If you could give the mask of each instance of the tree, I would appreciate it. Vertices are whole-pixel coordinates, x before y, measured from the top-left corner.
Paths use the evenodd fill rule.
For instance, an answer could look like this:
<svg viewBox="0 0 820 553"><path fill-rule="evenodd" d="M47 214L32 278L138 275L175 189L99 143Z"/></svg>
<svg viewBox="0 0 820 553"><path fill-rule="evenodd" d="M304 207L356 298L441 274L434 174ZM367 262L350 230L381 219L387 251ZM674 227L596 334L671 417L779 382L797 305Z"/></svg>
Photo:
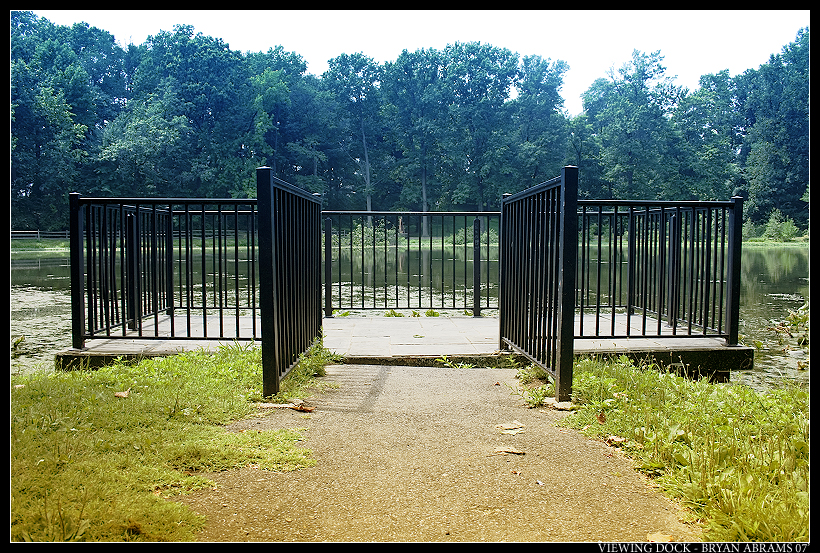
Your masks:
<svg viewBox="0 0 820 553"><path fill-rule="evenodd" d="M617 72L610 70L609 79L597 79L583 95L584 107L595 133L600 137L602 148L601 154L602 164L606 168L605 177L610 184L610 196L621 198L655 198L674 199L680 190L676 172L669 169L677 166L673 158L679 145L679 138L674 132L669 117L683 94L683 90L674 86L673 79L666 77L660 52L645 54L635 50L631 61L623 65Z"/></svg>
<svg viewBox="0 0 820 553"><path fill-rule="evenodd" d="M443 169L441 177L447 205L468 205L484 211L491 204L495 205L502 192L502 185L492 186L489 176L497 167L499 159L493 154L503 142L499 134L508 131L508 111L503 108L518 77L518 56L509 50L475 42L463 44L457 43L446 47L443 55L444 66L443 79L447 96L447 120L442 122L443 138L446 146L442 153Z"/></svg>
<svg viewBox="0 0 820 553"><path fill-rule="evenodd" d="M292 120L297 119L301 116L298 110L292 110L291 99L293 92L302 82L307 66L303 59L296 53L286 52L280 45L263 53L247 53L244 62L249 81L250 96L248 100L251 106L246 136L243 143L242 156L250 156L259 165L270 166L278 177L288 181L292 178L295 165L290 159L286 144L294 139L287 131L294 126ZM255 191L255 181L251 180L249 184Z"/></svg>
<svg viewBox="0 0 820 553"><path fill-rule="evenodd" d="M102 195L164 197L184 196L197 177L190 170L189 159L194 156L192 129L187 117L179 114L184 109L178 105L182 102L169 82L164 87L144 97L130 102L124 112L113 122L106 127L102 137L97 191Z"/></svg>
<svg viewBox="0 0 820 553"><path fill-rule="evenodd" d="M334 95L346 120L346 130L343 139L346 143L343 147L357 167L356 173L363 179L366 210L371 212L373 191L371 156L373 147L378 137L383 135L379 116L380 108L379 90L381 79L380 69L373 59L360 53L349 55L344 53L328 61L329 68L322 77L322 81Z"/></svg>
<svg viewBox="0 0 820 553"><path fill-rule="evenodd" d="M568 163L577 166L579 170L579 197L590 199L599 199L612 196L611 183L604 178L605 172L602 160L600 135L595 132L586 114L582 113L573 118L568 122L569 128L569 135L568 144L569 150Z"/></svg>
<svg viewBox="0 0 820 553"><path fill-rule="evenodd" d="M168 89L180 99L174 116L184 116L193 131L192 157L188 159L192 178L189 192L196 196L211 197L226 197L235 186L235 176L228 171L229 162L241 144L242 135L247 129L248 107L247 67L239 53L231 50L222 40L196 33L190 25L176 25L173 32L162 31L147 40L147 49L142 57L134 79L134 98L144 98L157 90Z"/></svg>
<svg viewBox="0 0 820 553"><path fill-rule="evenodd" d="M11 164L10 173L12 219L17 228L61 229L67 227L67 194L81 183L80 176L89 157L91 132L96 119L93 112L94 101L87 74L70 46L59 40L56 26L27 12L12 12L10 19L10 49L12 57L10 65Z"/></svg>
<svg viewBox="0 0 820 553"><path fill-rule="evenodd" d="M569 70L569 66L561 60L553 61L536 56L524 56L519 66L519 77L516 82L517 96L504 105L509 110L511 127L508 132L515 157L508 172L515 180L511 185L521 188L542 182L559 174L561 167L566 165L569 133L569 122L562 112L563 100L560 94L564 74Z"/></svg>
<svg viewBox="0 0 820 553"><path fill-rule="evenodd" d="M690 170L682 176L686 187L697 199L710 200L721 200L729 198L739 183L739 170L735 154L742 143L741 120L736 99L735 84L725 69L717 74L704 75L699 80L699 89L682 99L673 116L673 122L680 133L692 159Z"/></svg>
<svg viewBox="0 0 820 553"><path fill-rule="evenodd" d="M774 55L757 70L749 70L736 79L740 104L743 108L745 135L739 160L749 197L746 211L754 221L763 222L776 206L786 216L790 217L803 229L808 223L808 209L801 199L809 185L809 30L801 29L795 42L785 46L780 55Z"/></svg>
<svg viewBox="0 0 820 553"><path fill-rule="evenodd" d="M660 53L634 52L627 63L594 82L584 94L584 114L568 119L559 94L567 64L475 42L401 53L396 60L380 66L364 53L338 55L322 77L308 75L303 58L278 46L265 52L234 52L220 39L202 35L186 24L156 34L142 44L119 48L110 34L82 23L67 27L55 25L28 12L10 12L10 178L12 223L15 228L66 228L68 192L105 195L255 196L254 167L270 165L277 176L308 191L322 193L326 209L493 209L503 192L513 192L555 176L565 163L580 167L580 196L594 198L724 199L736 191L747 194L746 214L762 225L775 207L802 229L808 225L809 173L809 30L805 29L766 64L733 78L725 71L702 76L699 88L690 94L667 76Z"/></svg>
<svg viewBox="0 0 820 553"><path fill-rule="evenodd" d="M390 123L387 132L394 147L396 160L393 172L394 177L402 186L398 208L428 210L430 203L430 182L437 166L437 161L442 153L440 140L446 105L443 99L442 67L443 61L440 53L432 48L413 52L404 50L394 62L385 64L383 85L384 101L384 120ZM427 218L423 218L423 235L428 236Z"/></svg>

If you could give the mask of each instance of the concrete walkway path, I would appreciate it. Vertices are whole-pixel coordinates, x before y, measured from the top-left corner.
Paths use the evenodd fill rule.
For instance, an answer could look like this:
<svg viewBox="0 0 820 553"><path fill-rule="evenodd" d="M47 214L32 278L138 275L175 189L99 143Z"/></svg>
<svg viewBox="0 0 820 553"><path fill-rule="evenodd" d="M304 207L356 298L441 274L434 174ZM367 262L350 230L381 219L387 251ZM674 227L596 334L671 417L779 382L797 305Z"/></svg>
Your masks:
<svg viewBox="0 0 820 553"><path fill-rule="evenodd" d="M555 424L567 412L527 408L513 390L517 385L515 369L488 368L418 367L346 364L328 366L324 381L331 385L308 399L315 409L308 414L290 409L268 409L264 415L235 423L228 430L245 432L292 428L302 429L303 443L318 463L313 467L281 474L248 467L209 475L216 487L175 499L206 517L206 527L198 541L454 542L597 542L700 541L700 528L680 522L685 513L656 489L617 449Z"/></svg>
<svg viewBox="0 0 820 553"><path fill-rule="evenodd" d="M323 323L325 347L337 354L350 358L368 357L372 358L411 357L471 356L490 355L499 351L499 334L498 319L493 317L442 316L437 317L350 317L324 318Z"/></svg>

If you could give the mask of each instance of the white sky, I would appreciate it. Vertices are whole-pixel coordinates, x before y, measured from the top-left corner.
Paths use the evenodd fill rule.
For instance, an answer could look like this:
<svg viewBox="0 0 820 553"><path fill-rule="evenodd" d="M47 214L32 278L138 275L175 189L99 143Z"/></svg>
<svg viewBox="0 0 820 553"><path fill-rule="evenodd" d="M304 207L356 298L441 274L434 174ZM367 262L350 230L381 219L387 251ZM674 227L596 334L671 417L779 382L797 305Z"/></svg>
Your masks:
<svg viewBox="0 0 820 553"><path fill-rule="evenodd" d="M448 43L478 41L517 52L519 56L534 55L568 62L570 69L565 75L562 91L567 111L574 116L582 111L580 96L598 78L605 77L609 68L617 68L629 61L634 48L646 53L661 50L668 76L677 76L676 83L696 90L699 76L728 69L732 76L757 68L794 39L799 29L810 25L810 10L644 11L486 11L482 10L352 11L309 10L279 11L155 10L31 10L36 14L62 26L82 21L111 33L120 45L140 44L161 30L171 31L174 24L192 24L196 32L222 39L232 50L262 52L278 45L301 56L308 64L308 72L320 76L327 68L327 60L340 54L361 52L380 63L395 60L404 48L412 52L420 48L443 49Z"/></svg>

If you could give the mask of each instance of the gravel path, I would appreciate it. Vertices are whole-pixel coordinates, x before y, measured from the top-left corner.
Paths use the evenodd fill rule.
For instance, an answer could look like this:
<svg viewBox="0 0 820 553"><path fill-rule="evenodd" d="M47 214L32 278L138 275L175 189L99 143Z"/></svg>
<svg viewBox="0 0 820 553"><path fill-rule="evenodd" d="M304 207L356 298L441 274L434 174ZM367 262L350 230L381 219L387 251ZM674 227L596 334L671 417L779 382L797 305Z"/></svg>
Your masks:
<svg viewBox="0 0 820 553"><path fill-rule="evenodd" d="M329 365L326 380L340 385L309 400L316 410L309 414L289 409L271 409L265 417L236 422L230 429L304 428L305 446L311 450L318 465L286 474L248 468L209 475L217 484L216 490L202 491L177 499L207 517L207 527L197 538L202 541L328 541L337 542L518 541L522 542L671 541L700 541L699 528L680 522L681 510L652 487L649 481L631 468L631 462L607 445L554 425L564 412L526 408L508 386L516 386L515 371L507 369L467 369L362 365Z"/></svg>

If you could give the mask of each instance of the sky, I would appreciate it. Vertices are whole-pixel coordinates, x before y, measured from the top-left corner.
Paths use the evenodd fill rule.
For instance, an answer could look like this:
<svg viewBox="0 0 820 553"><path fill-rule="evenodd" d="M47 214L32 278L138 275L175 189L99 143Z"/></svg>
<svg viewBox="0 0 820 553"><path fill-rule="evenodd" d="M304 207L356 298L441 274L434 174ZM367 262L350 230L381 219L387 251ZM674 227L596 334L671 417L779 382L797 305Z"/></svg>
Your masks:
<svg viewBox="0 0 820 553"><path fill-rule="evenodd" d="M120 45L139 44L162 30L172 31L175 24L193 25L195 32L221 39L234 51L264 52L278 45L301 56L308 63L308 72L320 76L327 68L327 61L341 54L363 53L379 63L395 60L403 50L413 51L423 48L443 49L449 44L477 41L517 52L519 56L536 55L569 63L561 91L568 114L577 115L583 110L580 96L598 78L606 78L609 69L617 69L630 60L634 49L648 54L660 49L667 76L676 77L675 84L696 90L700 76L728 69L732 76L757 68L795 39L799 29L810 24L810 10L776 10L590 11L394 10L337 11L329 10L235 10L32 10L35 14L61 26L83 22L111 33Z"/></svg>

